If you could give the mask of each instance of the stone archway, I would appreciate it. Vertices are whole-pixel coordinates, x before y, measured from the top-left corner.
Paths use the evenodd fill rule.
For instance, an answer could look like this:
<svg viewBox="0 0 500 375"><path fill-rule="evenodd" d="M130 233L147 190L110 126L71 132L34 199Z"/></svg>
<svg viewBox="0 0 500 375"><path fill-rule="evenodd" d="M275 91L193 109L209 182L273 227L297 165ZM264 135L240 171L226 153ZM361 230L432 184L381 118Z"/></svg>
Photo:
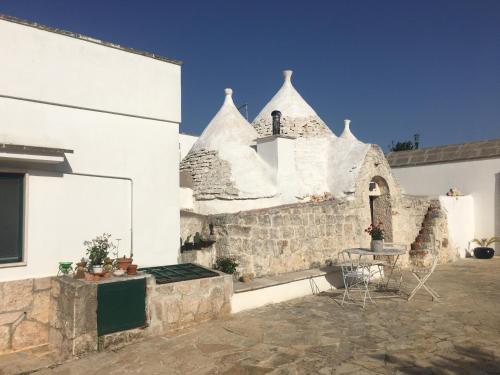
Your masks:
<svg viewBox="0 0 500 375"><path fill-rule="evenodd" d="M370 180L369 186L370 214L372 223L376 224L377 223L382 222L385 233L385 240L388 242L393 242L392 213L391 197L389 187L386 180L379 176L375 176Z"/></svg>

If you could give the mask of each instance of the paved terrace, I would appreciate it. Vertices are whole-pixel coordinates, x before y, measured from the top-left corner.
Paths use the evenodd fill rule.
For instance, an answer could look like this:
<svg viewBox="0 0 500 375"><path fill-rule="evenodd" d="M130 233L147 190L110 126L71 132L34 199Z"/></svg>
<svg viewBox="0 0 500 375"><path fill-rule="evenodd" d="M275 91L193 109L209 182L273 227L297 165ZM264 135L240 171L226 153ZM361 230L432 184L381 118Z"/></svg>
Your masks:
<svg viewBox="0 0 500 375"><path fill-rule="evenodd" d="M169 335L146 340L112 352L103 352L62 364L47 367L54 357L42 349L27 353L19 353L0 357L0 375L37 369L36 374L226 374L500 374L500 257L492 260L469 259L438 267L430 283L444 297L441 303L433 303L425 292L421 292L409 303L403 300L378 300L376 305L369 305L365 311L356 306L340 307L331 297L339 293L307 297L234 315L226 319L209 322Z"/></svg>

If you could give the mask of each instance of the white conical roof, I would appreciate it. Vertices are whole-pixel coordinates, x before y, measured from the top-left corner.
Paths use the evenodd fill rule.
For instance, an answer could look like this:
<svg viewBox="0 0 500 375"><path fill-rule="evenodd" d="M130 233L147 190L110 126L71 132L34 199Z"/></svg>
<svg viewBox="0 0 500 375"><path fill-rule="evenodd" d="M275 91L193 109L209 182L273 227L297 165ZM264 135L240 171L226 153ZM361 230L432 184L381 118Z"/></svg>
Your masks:
<svg viewBox="0 0 500 375"><path fill-rule="evenodd" d="M210 150L218 150L230 144L239 144L248 146L253 144L258 135L254 128L250 125L237 109L232 99L232 89L226 87L225 92L225 99L220 109L212 119L191 149L191 151L195 151L203 149Z"/></svg>
<svg viewBox="0 0 500 375"><path fill-rule="evenodd" d="M283 71L284 82L279 90L260 112L256 117L252 123L261 136L269 135L271 130L270 126L272 122L271 113L275 110L281 111L282 116L282 121L281 121L283 133L296 136L306 136L322 134L333 134L330 130L313 109L303 98L294 87L291 81L292 71L290 70Z"/></svg>
<svg viewBox="0 0 500 375"><path fill-rule="evenodd" d="M347 119L345 119L344 122L344 129L341 135L340 134L340 138L344 139L353 140L358 140L353 134L350 129L350 124L351 120Z"/></svg>

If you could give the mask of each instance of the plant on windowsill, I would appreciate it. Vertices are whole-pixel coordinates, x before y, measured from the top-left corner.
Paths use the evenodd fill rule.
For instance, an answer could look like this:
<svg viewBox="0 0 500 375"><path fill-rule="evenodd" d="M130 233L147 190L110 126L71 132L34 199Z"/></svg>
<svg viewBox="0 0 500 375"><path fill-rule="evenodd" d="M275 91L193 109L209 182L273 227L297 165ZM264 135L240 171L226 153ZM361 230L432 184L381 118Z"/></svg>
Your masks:
<svg viewBox="0 0 500 375"><path fill-rule="evenodd" d="M474 239L470 242L476 243L480 246L475 248L474 247L473 253L474 251L474 256L479 259L489 259L493 257L495 252L495 250L488 246L496 242L500 242L500 237L492 237L488 239L487 238L479 239Z"/></svg>
<svg viewBox="0 0 500 375"><path fill-rule="evenodd" d="M103 274L103 265L104 261L108 256L110 251L116 247L111 240L111 234L103 233L103 235L95 237L95 238L89 241L85 241L84 244L87 248L86 253L89 258L91 267L94 274Z"/></svg>
<svg viewBox="0 0 500 375"><path fill-rule="evenodd" d="M384 246L384 242L385 232L382 226L383 225L382 221L377 224L373 224L373 222L369 227L365 229L365 232L369 234L371 237L371 250L375 252L383 251Z"/></svg>

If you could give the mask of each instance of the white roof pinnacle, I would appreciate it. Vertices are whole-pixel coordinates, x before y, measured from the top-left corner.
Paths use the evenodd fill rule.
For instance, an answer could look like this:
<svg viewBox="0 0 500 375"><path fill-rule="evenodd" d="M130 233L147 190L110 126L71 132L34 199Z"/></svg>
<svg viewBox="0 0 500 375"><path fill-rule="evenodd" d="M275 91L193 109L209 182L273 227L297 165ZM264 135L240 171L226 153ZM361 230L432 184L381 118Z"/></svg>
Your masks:
<svg viewBox="0 0 500 375"><path fill-rule="evenodd" d="M281 87L271 100L266 105L255 118L254 122L262 119L271 121L271 112L275 110L282 112L283 116L292 117L307 117L312 116L319 117L312 107L306 102L293 86L291 79L293 72L292 70L284 70L283 73L284 81Z"/></svg>
<svg viewBox="0 0 500 375"><path fill-rule="evenodd" d="M352 133L350 129L350 124L351 120L349 119L345 119L344 122L344 129L341 135L340 134L340 138L352 140L357 140L357 139Z"/></svg>
<svg viewBox="0 0 500 375"><path fill-rule="evenodd" d="M233 90L229 88L224 89L225 97L224 101L222 105L193 146L192 151L203 149L214 150L218 150L230 144L239 144L247 146L253 144L258 135L254 128L250 125L237 109L233 101L232 96Z"/></svg>

